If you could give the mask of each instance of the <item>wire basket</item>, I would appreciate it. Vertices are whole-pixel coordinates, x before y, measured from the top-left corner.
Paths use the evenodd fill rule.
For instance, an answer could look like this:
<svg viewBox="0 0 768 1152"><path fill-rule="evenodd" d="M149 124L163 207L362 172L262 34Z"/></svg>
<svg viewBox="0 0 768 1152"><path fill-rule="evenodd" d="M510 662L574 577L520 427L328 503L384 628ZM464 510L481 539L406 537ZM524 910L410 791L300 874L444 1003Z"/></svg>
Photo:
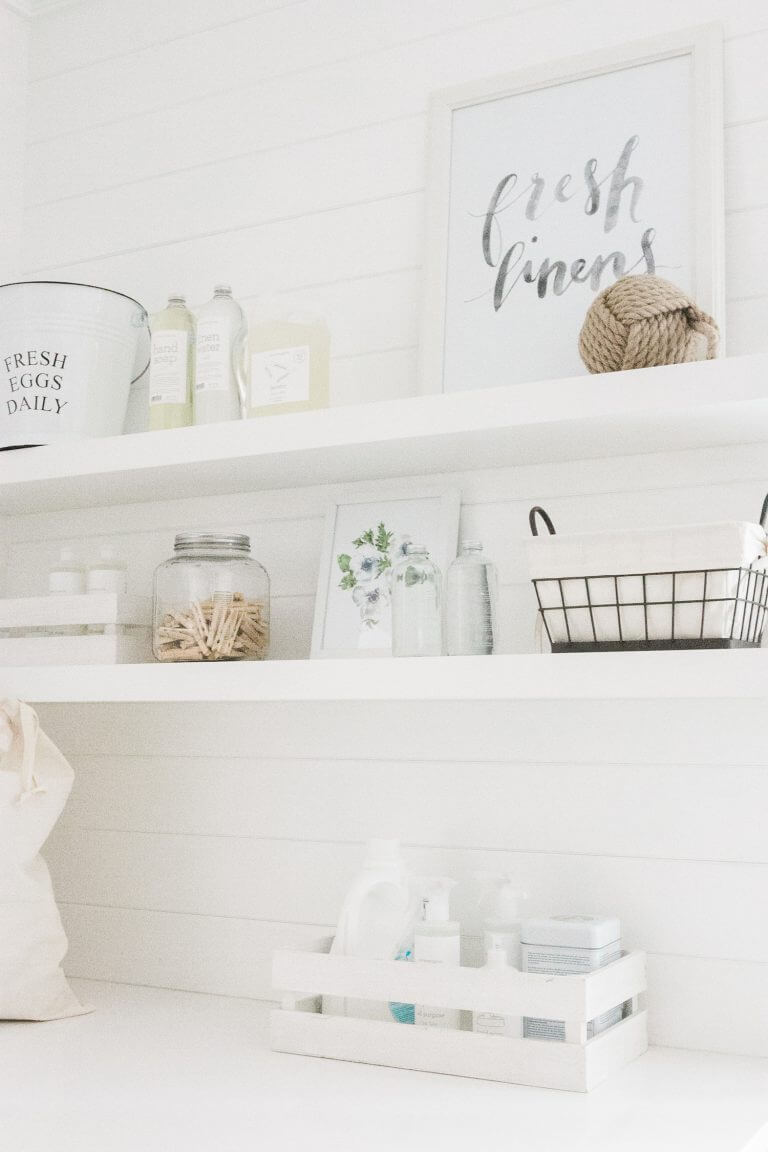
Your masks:
<svg viewBox="0 0 768 1152"><path fill-rule="evenodd" d="M553 652L657 650L715 648L746 648L759 647L768 609L768 571L763 561L753 566L567 577L533 578L539 613ZM544 509L535 506L528 515L532 534L538 536L538 519L542 520L551 535L555 534L554 524ZM763 525L768 508L767 496L760 521Z"/></svg>

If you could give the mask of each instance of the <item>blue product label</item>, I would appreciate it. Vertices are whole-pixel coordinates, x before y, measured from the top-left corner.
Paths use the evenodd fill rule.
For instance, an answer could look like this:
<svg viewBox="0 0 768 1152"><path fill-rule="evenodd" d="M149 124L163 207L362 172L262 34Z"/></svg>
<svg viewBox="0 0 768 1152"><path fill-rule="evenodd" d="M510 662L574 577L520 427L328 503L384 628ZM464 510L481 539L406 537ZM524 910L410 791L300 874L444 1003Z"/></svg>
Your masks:
<svg viewBox="0 0 768 1152"><path fill-rule="evenodd" d="M394 1021L403 1024L414 1024L415 1020L415 1006L412 1004L407 1004L396 1002L390 1002L388 1006L391 1015ZM404 961L413 961L412 949L406 948L400 951L394 959Z"/></svg>

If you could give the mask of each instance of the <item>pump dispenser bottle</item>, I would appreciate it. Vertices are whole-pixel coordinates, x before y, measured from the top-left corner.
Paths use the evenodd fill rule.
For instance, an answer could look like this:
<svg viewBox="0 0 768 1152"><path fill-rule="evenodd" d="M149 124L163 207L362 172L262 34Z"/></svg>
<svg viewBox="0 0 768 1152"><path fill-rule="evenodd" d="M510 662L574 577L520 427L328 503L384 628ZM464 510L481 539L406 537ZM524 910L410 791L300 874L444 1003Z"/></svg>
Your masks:
<svg viewBox="0 0 768 1152"><path fill-rule="evenodd" d="M518 1038L522 1038L522 1021L521 1017L504 1016L496 1013L477 1011L473 1013L473 1031L488 1035L494 1035ZM491 932L487 947L485 968L493 970L506 970L510 967L505 944L502 939L498 939Z"/></svg>
<svg viewBox="0 0 768 1152"><path fill-rule="evenodd" d="M437 878L426 883L423 888L423 918L416 928L414 936L414 960L418 963L446 964L454 966L460 966L460 924L450 919L450 892L457 882L448 878ZM441 1006L415 1005L414 1024L437 1028L459 1028L460 1010Z"/></svg>

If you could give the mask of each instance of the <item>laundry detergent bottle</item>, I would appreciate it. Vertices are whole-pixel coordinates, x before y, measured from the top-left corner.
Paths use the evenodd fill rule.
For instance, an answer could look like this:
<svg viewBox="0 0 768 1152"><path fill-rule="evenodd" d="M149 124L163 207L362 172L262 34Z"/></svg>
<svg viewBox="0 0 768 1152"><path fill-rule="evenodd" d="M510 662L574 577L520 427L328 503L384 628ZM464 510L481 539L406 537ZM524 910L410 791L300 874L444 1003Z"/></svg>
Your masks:
<svg viewBox="0 0 768 1152"><path fill-rule="evenodd" d="M337 930L331 950L332 955L356 956L371 959L395 959L410 920L411 892L398 840L377 839L369 842L362 870L353 882L343 903ZM386 1020L392 1020L387 1004L332 996L323 996L323 1013Z"/></svg>

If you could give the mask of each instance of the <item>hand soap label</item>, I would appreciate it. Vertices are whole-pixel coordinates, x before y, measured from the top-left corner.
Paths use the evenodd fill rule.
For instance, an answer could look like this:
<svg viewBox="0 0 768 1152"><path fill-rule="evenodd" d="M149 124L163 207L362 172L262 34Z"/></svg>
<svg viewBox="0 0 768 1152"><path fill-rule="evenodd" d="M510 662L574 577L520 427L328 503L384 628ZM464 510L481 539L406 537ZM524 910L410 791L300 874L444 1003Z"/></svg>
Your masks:
<svg viewBox="0 0 768 1152"><path fill-rule="evenodd" d="M289 347L252 353L251 361L250 407L255 408L286 403L307 402L310 397L310 349L308 345Z"/></svg>
<svg viewBox="0 0 768 1152"><path fill-rule="evenodd" d="M201 320L197 326L196 361L196 392L227 391L229 386L230 366L230 343L227 328L218 320Z"/></svg>
<svg viewBox="0 0 768 1152"><path fill-rule="evenodd" d="M188 357L188 333L183 330L161 330L153 334L151 342L150 399L151 405L188 403L187 371Z"/></svg>

